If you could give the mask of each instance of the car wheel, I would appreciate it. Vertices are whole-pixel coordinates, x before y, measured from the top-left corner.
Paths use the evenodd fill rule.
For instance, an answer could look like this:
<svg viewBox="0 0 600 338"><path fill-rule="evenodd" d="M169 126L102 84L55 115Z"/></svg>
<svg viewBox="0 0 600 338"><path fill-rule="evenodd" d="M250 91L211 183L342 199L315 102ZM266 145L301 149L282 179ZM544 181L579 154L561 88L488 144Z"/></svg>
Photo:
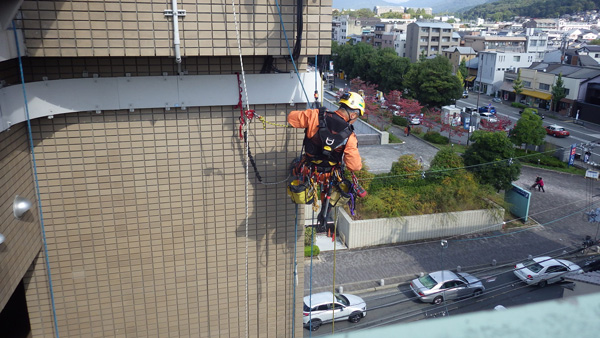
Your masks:
<svg viewBox="0 0 600 338"><path fill-rule="evenodd" d="M482 290L478 289L473 292L473 297L478 297L482 295Z"/></svg>
<svg viewBox="0 0 600 338"><path fill-rule="evenodd" d="M541 289L542 288L546 286L547 285L547 281L545 280L541 281L538 283L538 285Z"/></svg>
<svg viewBox="0 0 600 338"><path fill-rule="evenodd" d="M435 298L434 297L433 304L438 305L442 303L443 301L443 297L441 296L439 296Z"/></svg>
<svg viewBox="0 0 600 338"><path fill-rule="evenodd" d="M361 316L362 317L360 312L353 312L349 317L349 321L353 323L357 323L361 320Z"/></svg>
<svg viewBox="0 0 600 338"><path fill-rule="evenodd" d="M321 320L317 319L312 319L308 327L311 331L315 331L318 330L322 323Z"/></svg>

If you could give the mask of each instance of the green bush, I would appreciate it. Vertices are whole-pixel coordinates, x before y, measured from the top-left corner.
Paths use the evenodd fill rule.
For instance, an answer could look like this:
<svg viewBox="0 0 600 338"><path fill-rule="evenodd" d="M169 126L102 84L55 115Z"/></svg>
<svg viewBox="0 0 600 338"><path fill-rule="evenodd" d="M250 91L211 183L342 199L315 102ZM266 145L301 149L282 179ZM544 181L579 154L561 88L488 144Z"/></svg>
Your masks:
<svg viewBox="0 0 600 338"><path fill-rule="evenodd" d="M311 247L310 245L304 247L304 257L310 257L311 255ZM313 256L318 256L320 252L320 250L318 246L314 245L312 247L312 252Z"/></svg>
<svg viewBox="0 0 600 338"><path fill-rule="evenodd" d="M396 125L402 126L406 126L408 125L408 121L406 118L398 116L393 116L392 119L392 123Z"/></svg>
<svg viewBox="0 0 600 338"><path fill-rule="evenodd" d="M316 231L314 227L306 227L305 229L304 242L304 246L308 246L310 247L313 237L314 236L316 235Z"/></svg>
<svg viewBox="0 0 600 338"><path fill-rule="evenodd" d="M538 114L538 110L534 108L528 108L530 107L526 108L523 111L523 113L528 112L532 112L534 114Z"/></svg>
<svg viewBox="0 0 600 338"><path fill-rule="evenodd" d="M519 102L512 102L511 105L512 107L519 108L524 108L528 107L528 106Z"/></svg>
<svg viewBox="0 0 600 338"><path fill-rule="evenodd" d="M435 131L428 131L423 137L425 140L435 144L447 144L450 142L449 141L448 137L442 136L439 132Z"/></svg>
<svg viewBox="0 0 600 338"><path fill-rule="evenodd" d="M568 168L568 164L555 157L550 155L539 153L534 155L530 152L526 154L524 149L515 149L515 153L521 162L529 163L534 164L538 164L549 167L562 168Z"/></svg>

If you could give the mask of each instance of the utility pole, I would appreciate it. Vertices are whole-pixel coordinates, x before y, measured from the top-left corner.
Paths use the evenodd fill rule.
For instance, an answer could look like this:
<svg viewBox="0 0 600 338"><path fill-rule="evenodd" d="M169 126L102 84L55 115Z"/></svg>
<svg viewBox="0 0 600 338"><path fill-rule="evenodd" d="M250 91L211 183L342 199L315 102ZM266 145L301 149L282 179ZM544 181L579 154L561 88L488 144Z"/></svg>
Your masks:
<svg viewBox="0 0 600 338"><path fill-rule="evenodd" d="M482 63L483 57L479 58L480 53L478 56L478 67L477 74L478 72L477 79L479 80L477 95L476 111L479 112L479 104L481 89L481 75Z"/></svg>

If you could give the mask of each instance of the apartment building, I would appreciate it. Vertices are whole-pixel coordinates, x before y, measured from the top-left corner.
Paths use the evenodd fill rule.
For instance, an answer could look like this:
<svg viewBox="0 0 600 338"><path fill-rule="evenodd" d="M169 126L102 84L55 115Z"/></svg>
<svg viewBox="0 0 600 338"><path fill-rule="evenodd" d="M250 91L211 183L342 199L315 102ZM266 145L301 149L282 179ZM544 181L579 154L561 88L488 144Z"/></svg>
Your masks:
<svg viewBox="0 0 600 338"><path fill-rule="evenodd" d="M303 249L303 229L295 226L296 211L285 192L289 163L300 153L303 131L270 125L266 128L244 111L251 110L275 124L285 124L288 111L305 108L316 87L315 74L307 72L307 56L331 54L331 1L258 0L248 3L209 0L189 2L147 0L53 1L5 0L0 7L0 147L0 232L5 240L0 245L0 303L2 336L16 332L31 337L275 337L302 335ZM250 148L262 181L253 174L245 149ZM240 116L247 122L240 130ZM240 131L247 131L246 144Z"/></svg>
<svg viewBox="0 0 600 338"><path fill-rule="evenodd" d="M516 53L494 52L490 51L488 52L482 52L478 53L478 73L475 82L475 90L481 90L481 93L494 96L502 90L504 76L503 72L530 66L535 60L535 53Z"/></svg>
<svg viewBox="0 0 600 338"><path fill-rule="evenodd" d="M455 47L451 48L443 50L443 55L449 59L453 67L453 73L457 74L456 73L462 61L466 62L476 57L477 53L470 47Z"/></svg>
<svg viewBox="0 0 600 338"><path fill-rule="evenodd" d="M458 34L453 31L452 25L440 22L424 22L418 21L407 25L406 56L410 58L411 62L417 62L422 54L426 57L441 54L443 50L450 48L459 46L460 38Z"/></svg>
<svg viewBox="0 0 600 338"><path fill-rule="evenodd" d="M463 38L464 42L463 47L472 47L476 52L485 51L513 52L520 53L526 52L526 46L527 38L524 36L507 36L483 34L485 35L465 35Z"/></svg>

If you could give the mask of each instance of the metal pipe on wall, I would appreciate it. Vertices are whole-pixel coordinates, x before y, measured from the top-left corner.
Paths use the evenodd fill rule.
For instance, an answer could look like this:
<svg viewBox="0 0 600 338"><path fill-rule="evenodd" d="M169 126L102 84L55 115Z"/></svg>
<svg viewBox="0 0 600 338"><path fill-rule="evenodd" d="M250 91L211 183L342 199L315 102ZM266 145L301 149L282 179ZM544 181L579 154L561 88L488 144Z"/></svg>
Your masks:
<svg viewBox="0 0 600 338"><path fill-rule="evenodd" d="M177 0L172 0L173 22L174 45L175 55L175 59L176 63L181 64L180 45L179 29L178 24L178 17Z"/></svg>

